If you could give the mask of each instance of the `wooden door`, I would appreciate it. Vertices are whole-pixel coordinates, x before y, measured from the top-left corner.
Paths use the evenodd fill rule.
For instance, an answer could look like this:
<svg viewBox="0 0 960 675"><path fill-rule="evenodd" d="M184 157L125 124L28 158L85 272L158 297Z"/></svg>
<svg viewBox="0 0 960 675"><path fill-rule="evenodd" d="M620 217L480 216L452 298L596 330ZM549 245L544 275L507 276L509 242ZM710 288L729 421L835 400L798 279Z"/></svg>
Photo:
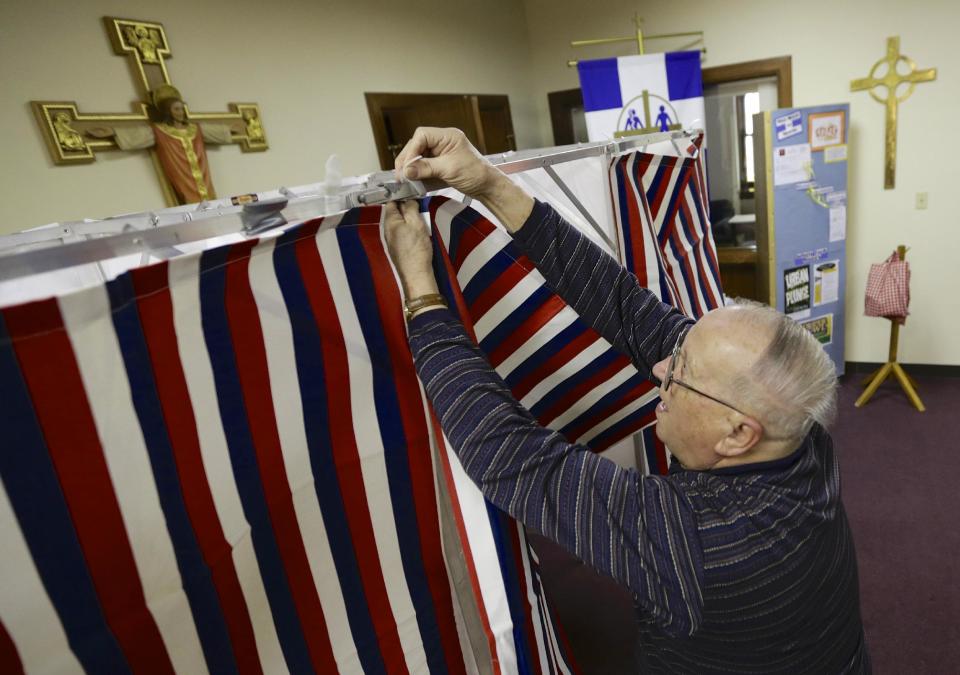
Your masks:
<svg viewBox="0 0 960 675"><path fill-rule="evenodd" d="M515 149L512 121L510 114L508 98L504 96L449 94L416 94L366 93L365 95L382 170L389 170L393 168L395 157L411 137L418 126L453 127L461 129L481 153L488 154Z"/></svg>

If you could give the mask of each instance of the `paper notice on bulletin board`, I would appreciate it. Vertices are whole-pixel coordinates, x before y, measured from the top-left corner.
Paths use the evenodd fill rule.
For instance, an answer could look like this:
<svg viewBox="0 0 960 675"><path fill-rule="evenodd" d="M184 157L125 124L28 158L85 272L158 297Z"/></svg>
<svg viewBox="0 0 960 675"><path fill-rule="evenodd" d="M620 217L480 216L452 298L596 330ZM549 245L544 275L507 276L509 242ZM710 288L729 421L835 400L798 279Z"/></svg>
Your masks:
<svg viewBox="0 0 960 675"><path fill-rule="evenodd" d="M811 156L811 149L808 143L800 144L774 148L774 185L779 186L810 180Z"/></svg>
<svg viewBox="0 0 960 675"><path fill-rule="evenodd" d="M842 204L838 206L831 206L829 209L829 242L835 242L845 240L846 234L846 206Z"/></svg>
<svg viewBox="0 0 960 675"><path fill-rule="evenodd" d="M818 306L831 303L837 302L839 298L840 260L830 260L815 265L814 272L814 306Z"/></svg>
<svg viewBox="0 0 960 675"><path fill-rule="evenodd" d="M810 316L811 298L810 267L806 265L798 267L784 269L784 313L796 319Z"/></svg>

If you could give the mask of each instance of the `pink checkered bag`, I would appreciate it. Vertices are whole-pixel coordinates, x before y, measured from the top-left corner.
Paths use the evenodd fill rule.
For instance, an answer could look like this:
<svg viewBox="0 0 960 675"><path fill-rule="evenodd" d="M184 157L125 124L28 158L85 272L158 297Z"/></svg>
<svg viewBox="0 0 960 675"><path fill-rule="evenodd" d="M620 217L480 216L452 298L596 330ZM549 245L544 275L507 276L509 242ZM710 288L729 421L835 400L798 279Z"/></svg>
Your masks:
<svg viewBox="0 0 960 675"><path fill-rule="evenodd" d="M885 262L871 265L866 287L865 302L865 315L870 316L877 316L889 318L903 324L908 314L908 307L910 299L909 288L910 273L909 264L900 258L896 249Z"/></svg>

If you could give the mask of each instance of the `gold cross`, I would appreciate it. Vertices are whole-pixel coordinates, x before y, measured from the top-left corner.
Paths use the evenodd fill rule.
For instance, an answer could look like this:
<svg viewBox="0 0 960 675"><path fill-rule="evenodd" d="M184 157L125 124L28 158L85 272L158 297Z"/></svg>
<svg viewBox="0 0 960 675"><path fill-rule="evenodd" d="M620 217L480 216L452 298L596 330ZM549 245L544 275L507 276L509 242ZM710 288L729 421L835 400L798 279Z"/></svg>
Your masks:
<svg viewBox="0 0 960 675"><path fill-rule="evenodd" d="M57 166L93 162L97 152L119 148L114 140L92 136L87 132L96 127L142 126L151 122L151 91L161 84L172 84L164 60L172 55L163 25L159 23L104 16L104 23L115 53L121 56L128 56L140 98L134 105L133 113L80 113L75 101L30 101L53 161ZM240 144L242 152L263 151L269 148L263 129L259 108L256 103L238 103L230 102L229 112L217 113L192 112L185 106L187 118L191 121L224 123L243 130L232 135L231 142ZM169 205L176 204L155 153L150 151Z"/></svg>
<svg viewBox="0 0 960 675"><path fill-rule="evenodd" d="M887 50L886 57L876 62L873 66L868 77L851 81L851 91L859 91L868 90L873 99L886 105L885 136L885 158L884 189L892 189L895 185L897 126L898 103L905 101L913 92L916 83L928 82L936 79L937 72L935 68L918 71L914 60L900 54L900 37L896 36L887 38ZM887 87L887 96L883 99L872 91L879 86ZM897 66L901 61L909 66L909 72L903 75L897 71ZM899 85L904 83L910 84L906 93L898 97L896 92ZM877 71L883 65L887 66L884 77L877 77Z"/></svg>

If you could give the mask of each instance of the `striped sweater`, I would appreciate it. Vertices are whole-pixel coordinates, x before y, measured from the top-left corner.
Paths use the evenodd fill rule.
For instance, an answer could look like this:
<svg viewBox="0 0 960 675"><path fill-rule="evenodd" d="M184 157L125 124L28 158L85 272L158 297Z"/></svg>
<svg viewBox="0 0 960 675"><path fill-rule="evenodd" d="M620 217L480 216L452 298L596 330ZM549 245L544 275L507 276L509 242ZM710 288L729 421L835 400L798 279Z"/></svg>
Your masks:
<svg viewBox="0 0 960 675"><path fill-rule="evenodd" d="M869 673L870 665L860 616L856 557L850 530L840 497L838 468L829 434L816 426L792 454L780 460L709 471L688 471L675 462L667 476L643 476L596 455L537 424L529 412L518 403L455 318L448 310L434 310L415 317L410 323L410 343L418 372L443 428L467 472L493 504L631 589L638 615L638 671L648 673ZM539 202L515 238L557 292L610 342L629 356L641 372L649 376L652 365L669 354L687 318L638 285L636 279L546 205Z"/></svg>

